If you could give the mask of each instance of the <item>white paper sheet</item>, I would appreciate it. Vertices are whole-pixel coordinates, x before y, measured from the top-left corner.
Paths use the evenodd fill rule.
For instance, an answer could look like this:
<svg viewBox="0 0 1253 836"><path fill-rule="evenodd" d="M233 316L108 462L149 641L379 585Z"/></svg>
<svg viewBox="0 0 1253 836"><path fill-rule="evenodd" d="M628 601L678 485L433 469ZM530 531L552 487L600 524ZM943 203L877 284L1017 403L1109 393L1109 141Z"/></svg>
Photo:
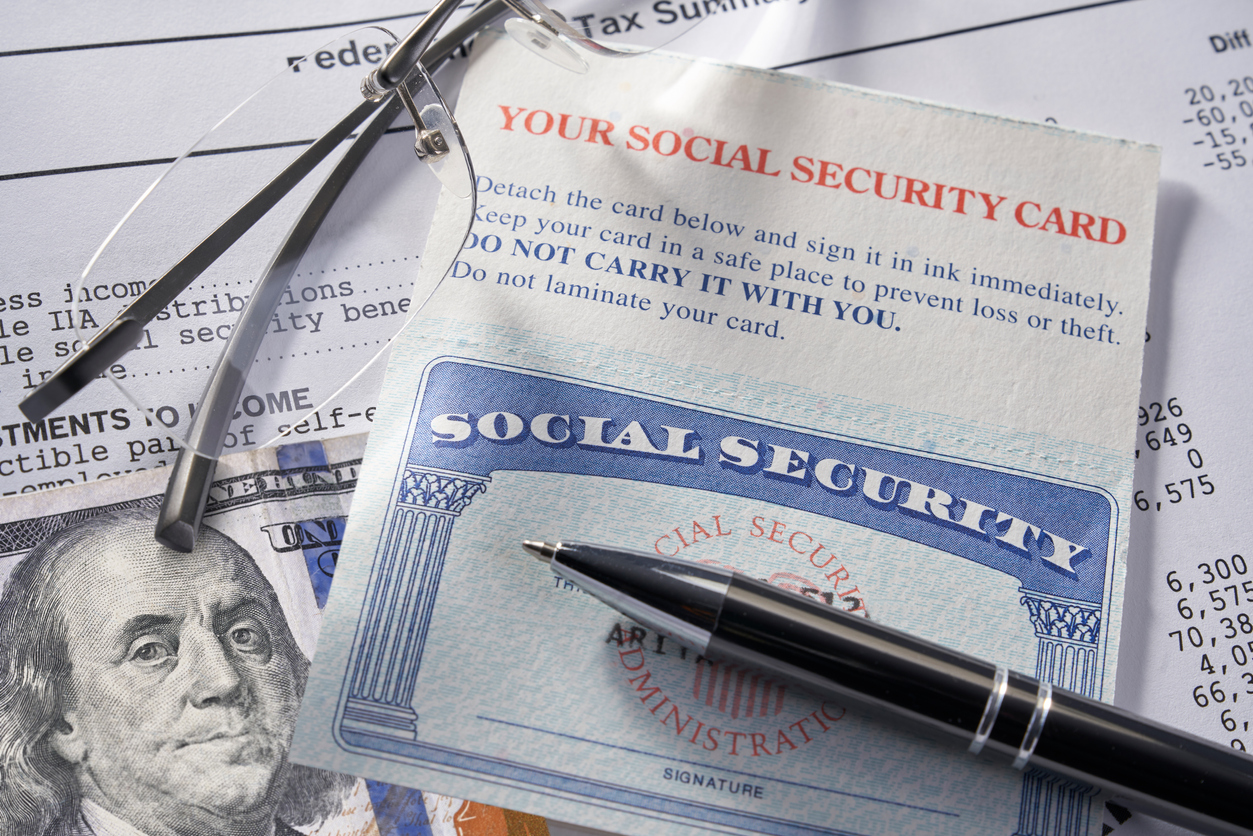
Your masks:
<svg viewBox="0 0 1253 836"><path fill-rule="evenodd" d="M297 739L297 757L376 777L630 833L1023 832L1054 825L1067 833L1097 832L1102 811L1087 791L981 765L847 708L838 705L666 651L661 641L519 560L510 544L538 535L614 543L733 566L904 628L1103 699L1113 682L1134 429L1121 420L1137 394L1159 159L1153 147L664 53L597 63L578 86L501 35L472 59L458 111L463 131L477 138L477 224L443 287L393 350L368 459ZM438 219L431 240L462 234Z"/></svg>

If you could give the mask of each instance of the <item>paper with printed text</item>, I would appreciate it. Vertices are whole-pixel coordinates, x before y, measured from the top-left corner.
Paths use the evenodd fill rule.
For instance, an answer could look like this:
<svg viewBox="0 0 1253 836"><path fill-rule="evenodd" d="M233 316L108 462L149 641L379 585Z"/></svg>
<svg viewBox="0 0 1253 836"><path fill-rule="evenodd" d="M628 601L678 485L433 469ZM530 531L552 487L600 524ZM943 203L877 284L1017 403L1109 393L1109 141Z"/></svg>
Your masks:
<svg viewBox="0 0 1253 836"><path fill-rule="evenodd" d="M342 769L625 832L899 833L1014 832L1064 816L1069 833L1097 832L1101 820L1094 790L971 756L949 739L924 738L856 708L702 659L580 595L519 554L523 536L599 541L723 564L1101 699L1112 699L1132 468L1130 415L1138 389L1158 161L1154 147L739 67L658 54L596 67L576 84L504 42L483 51L472 63L457 113L476 165L479 206L472 235L444 285L394 352L294 752Z"/></svg>

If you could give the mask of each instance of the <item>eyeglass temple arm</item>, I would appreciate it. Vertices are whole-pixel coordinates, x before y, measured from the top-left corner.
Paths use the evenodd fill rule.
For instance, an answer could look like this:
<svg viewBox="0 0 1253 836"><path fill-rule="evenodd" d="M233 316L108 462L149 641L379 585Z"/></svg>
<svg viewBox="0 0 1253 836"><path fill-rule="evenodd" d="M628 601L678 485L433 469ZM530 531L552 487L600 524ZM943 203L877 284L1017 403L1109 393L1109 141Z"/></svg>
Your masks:
<svg viewBox="0 0 1253 836"><path fill-rule="evenodd" d="M37 422L45 418L136 346L143 337L143 328L270 210L379 107L379 102L364 101L302 153L295 160L157 280L120 313L77 354L68 360L18 405L29 421Z"/></svg>
<svg viewBox="0 0 1253 836"><path fill-rule="evenodd" d="M158 517L155 538L160 543L181 553L193 550L213 474L246 379L285 288L322 223L347 182L402 108L398 97L391 97L349 148L306 207L268 267L262 279L254 287L205 388L186 440L176 457ZM215 452L212 457L200 453L206 449Z"/></svg>
<svg viewBox="0 0 1253 836"><path fill-rule="evenodd" d="M404 103L395 95L357 138L311 200L252 293L232 333L206 388L188 438L189 445L179 451L173 466L158 517L155 539L169 548L183 552L193 551L216 465L247 374L283 292L312 239L351 176L372 147L380 140ZM459 46L506 11L501 0L490 0L464 19L427 51L422 61L429 69L439 66ZM200 453L212 449L213 457Z"/></svg>
<svg viewBox="0 0 1253 836"><path fill-rule="evenodd" d="M379 101L365 100L295 159L277 176L152 284L83 347L19 403L19 409L30 422L40 422L141 342L144 326L181 293L363 123L379 105ZM429 66L436 66L474 33L507 10L501 0L491 0L469 16L429 51ZM444 0L449 12L457 4ZM425 19L414 30L422 29Z"/></svg>

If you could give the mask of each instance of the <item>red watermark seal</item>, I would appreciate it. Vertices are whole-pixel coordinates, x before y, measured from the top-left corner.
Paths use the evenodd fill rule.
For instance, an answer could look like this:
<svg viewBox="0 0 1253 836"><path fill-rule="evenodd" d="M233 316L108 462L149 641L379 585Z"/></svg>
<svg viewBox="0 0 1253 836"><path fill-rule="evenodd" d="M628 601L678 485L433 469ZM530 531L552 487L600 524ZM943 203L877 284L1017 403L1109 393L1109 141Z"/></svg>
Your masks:
<svg viewBox="0 0 1253 836"><path fill-rule="evenodd" d="M603 642L615 657L624 684L647 712L679 739L706 752L746 758L778 757L803 747L834 730L847 712L841 704L816 698L793 685L746 666L705 658L668 637L630 622L616 622ZM743 538L744 548L790 550L784 566L761 580L854 614L867 615L866 597L853 581L845 563L817 537L784 522L760 515L736 524L719 514L676 527L656 538L654 549L660 555L722 566L721 561L700 557L701 546L725 538ZM771 554L771 563L778 565L777 555ZM724 566L735 572L743 571L735 566Z"/></svg>

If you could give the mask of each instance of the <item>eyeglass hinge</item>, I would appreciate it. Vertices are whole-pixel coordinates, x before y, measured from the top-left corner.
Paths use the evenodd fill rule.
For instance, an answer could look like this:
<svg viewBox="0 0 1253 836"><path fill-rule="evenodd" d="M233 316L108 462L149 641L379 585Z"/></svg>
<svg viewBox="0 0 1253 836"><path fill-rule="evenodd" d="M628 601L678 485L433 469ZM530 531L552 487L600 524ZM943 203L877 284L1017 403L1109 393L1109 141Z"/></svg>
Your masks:
<svg viewBox="0 0 1253 836"><path fill-rule="evenodd" d="M381 101L387 94L391 92L391 88L385 85L379 76L379 71L376 69L371 71L362 79L360 87L362 95L366 100L377 102Z"/></svg>

